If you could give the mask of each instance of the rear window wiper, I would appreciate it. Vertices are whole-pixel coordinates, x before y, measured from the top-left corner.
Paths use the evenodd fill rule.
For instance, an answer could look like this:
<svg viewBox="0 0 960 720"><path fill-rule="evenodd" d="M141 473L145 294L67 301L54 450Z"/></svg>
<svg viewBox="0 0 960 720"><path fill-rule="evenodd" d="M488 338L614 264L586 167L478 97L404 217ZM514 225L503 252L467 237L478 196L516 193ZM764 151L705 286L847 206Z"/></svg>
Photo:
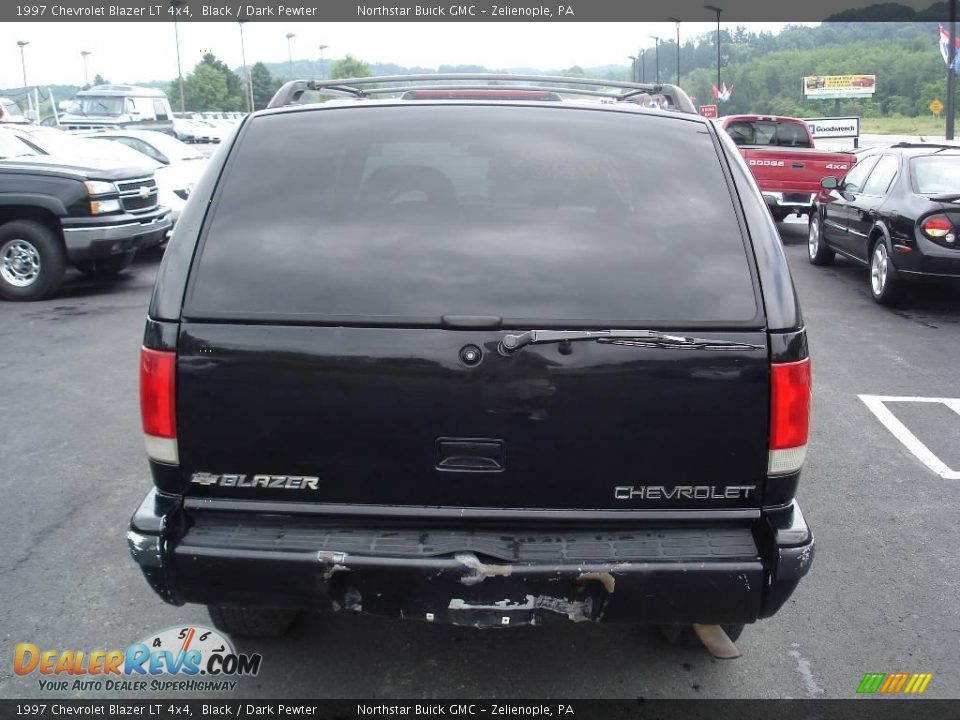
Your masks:
<svg viewBox="0 0 960 720"><path fill-rule="evenodd" d="M732 341L691 337L646 330L531 330L521 333L504 335L497 349L503 355L510 355L526 345L550 343L565 343L574 341L595 340L601 343L640 347L704 350L732 350L765 349L760 345Z"/></svg>

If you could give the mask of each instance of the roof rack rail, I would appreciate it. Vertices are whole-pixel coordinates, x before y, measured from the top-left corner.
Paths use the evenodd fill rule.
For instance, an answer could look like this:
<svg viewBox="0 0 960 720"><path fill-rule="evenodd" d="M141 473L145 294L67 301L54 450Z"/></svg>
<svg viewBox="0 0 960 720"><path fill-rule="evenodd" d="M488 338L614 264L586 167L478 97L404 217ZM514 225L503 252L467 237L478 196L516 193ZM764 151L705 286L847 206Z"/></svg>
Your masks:
<svg viewBox="0 0 960 720"><path fill-rule="evenodd" d="M430 90L451 92L477 90L512 90L530 92L544 92L597 98L611 102L640 102L653 97L659 106L663 102L669 109L697 115L697 110L687 94L679 86L662 83L639 83L592 78L488 73L438 73L429 74L396 75L330 80L294 80L286 82L276 93L267 107L272 108L300 104L305 93L311 92L333 97L350 97L359 99L392 95L401 96L411 90Z"/></svg>

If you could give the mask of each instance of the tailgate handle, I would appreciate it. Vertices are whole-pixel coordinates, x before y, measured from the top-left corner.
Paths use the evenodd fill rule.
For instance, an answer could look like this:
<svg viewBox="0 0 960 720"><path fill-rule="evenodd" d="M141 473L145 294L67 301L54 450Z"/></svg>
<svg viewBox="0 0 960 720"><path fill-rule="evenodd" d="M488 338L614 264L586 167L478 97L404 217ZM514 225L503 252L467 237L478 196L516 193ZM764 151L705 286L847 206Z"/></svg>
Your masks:
<svg viewBox="0 0 960 720"><path fill-rule="evenodd" d="M436 469L443 471L476 472L499 472L505 470L504 457L504 445L502 440L490 439L450 438L440 438L437 442L437 456Z"/></svg>
<svg viewBox="0 0 960 720"><path fill-rule="evenodd" d="M806 165L802 162L794 162L793 164L792 162L792 167L796 169L803 169Z"/></svg>

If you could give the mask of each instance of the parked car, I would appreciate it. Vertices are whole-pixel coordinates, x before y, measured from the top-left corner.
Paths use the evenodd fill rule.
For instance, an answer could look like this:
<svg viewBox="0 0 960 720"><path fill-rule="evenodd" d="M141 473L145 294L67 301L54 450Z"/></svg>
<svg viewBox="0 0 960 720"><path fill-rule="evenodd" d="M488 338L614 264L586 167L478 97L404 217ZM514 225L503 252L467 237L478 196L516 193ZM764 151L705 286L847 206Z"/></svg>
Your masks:
<svg viewBox="0 0 960 720"><path fill-rule="evenodd" d="M15 133L40 153L69 158L73 162L97 165L105 161L117 164L142 167L145 174L153 174L157 185L159 202L171 211L170 220L175 224L190 192L192 185L196 180L196 174L191 170L165 165L154 158L118 142L103 140L96 142L90 140L101 135L81 135L68 133L54 128L32 126L28 127L3 128L4 131ZM176 141L168 136L158 133L174 142Z"/></svg>
<svg viewBox="0 0 960 720"><path fill-rule="evenodd" d="M162 90L128 85L99 85L78 92L66 111L60 118L61 127L70 130L84 130L109 128L132 127L173 132L172 112L168 99Z"/></svg>
<svg viewBox="0 0 960 720"><path fill-rule="evenodd" d="M207 603L216 627L233 634L281 633L299 610L359 611L478 627L537 624L550 619L660 623L674 642L696 637L693 623L734 640L745 624L777 613L811 565L815 542L795 499L807 441L811 373L804 325L778 232L734 143L676 88L663 88L686 113L644 109L628 101L632 83L606 102L476 99L351 101L287 107L309 84L293 82L282 87L270 108L247 117L229 149L213 157L167 248L148 315L140 368L143 428L154 486L130 521L129 548L151 585L168 603ZM562 78L565 96L590 81Z"/></svg>
<svg viewBox="0 0 960 720"><path fill-rule="evenodd" d="M814 141L805 122L801 119L780 116L736 115L723 117L718 121L733 139L751 170L775 220L779 223L792 214L800 215L809 214L823 177L844 173L856 162L853 153L820 151L815 149Z"/></svg>
<svg viewBox="0 0 960 720"><path fill-rule="evenodd" d="M195 149L167 134L155 131L133 130L111 130L89 135L89 140L118 143L149 157L162 165L164 169L158 178L160 185L169 180L172 191L180 201L177 215L208 164L208 158Z"/></svg>
<svg viewBox="0 0 960 720"><path fill-rule="evenodd" d="M25 115L22 110L16 102L10 98L4 97L0 97L0 123L25 124L29 124L30 120Z"/></svg>
<svg viewBox="0 0 960 720"><path fill-rule="evenodd" d="M960 213L960 147L927 143L902 143L862 153L855 167L839 179L833 176L824 178L814 213L810 218L808 247L810 262L816 265L828 265L837 253L869 267L871 295L881 304L896 304L910 283L921 281L957 282L960 278L960 243L957 239Z"/></svg>
<svg viewBox="0 0 960 720"><path fill-rule="evenodd" d="M0 297L9 300L39 300L55 292L62 282L66 265L71 264L84 273L99 278L114 277L128 266L139 247L160 241L170 227L169 210L158 205L155 180L140 167L80 164L75 159L41 155L13 133L0 130Z"/></svg>

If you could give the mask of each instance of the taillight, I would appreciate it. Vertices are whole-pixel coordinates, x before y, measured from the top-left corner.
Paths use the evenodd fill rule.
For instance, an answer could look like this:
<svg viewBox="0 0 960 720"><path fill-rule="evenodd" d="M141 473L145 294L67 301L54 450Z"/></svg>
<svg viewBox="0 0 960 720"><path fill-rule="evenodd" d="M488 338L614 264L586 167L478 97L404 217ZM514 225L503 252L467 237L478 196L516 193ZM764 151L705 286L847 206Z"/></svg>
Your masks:
<svg viewBox="0 0 960 720"><path fill-rule="evenodd" d="M934 215L927 218L921 223L920 228L923 234L929 238L938 240L943 239L949 242L953 242L953 223L944 215Z"/></svg>
<svg viewBox="0 0 960 720"><path fill-rule="evenodd" d="M810 358L801 361L771 365L771 398L768 475L780 475L795 472L801 468L804 462L808 437L810 405L812 388Z"/></svg>
<svg viewBox="0 0 960 720"><path fill-rule="evenodd" d="M140 363L140 393L141 415L147 453L149 457L159 462L174 464L179 463L176 424L175 383L176 353L142 348Z"/></svg>

